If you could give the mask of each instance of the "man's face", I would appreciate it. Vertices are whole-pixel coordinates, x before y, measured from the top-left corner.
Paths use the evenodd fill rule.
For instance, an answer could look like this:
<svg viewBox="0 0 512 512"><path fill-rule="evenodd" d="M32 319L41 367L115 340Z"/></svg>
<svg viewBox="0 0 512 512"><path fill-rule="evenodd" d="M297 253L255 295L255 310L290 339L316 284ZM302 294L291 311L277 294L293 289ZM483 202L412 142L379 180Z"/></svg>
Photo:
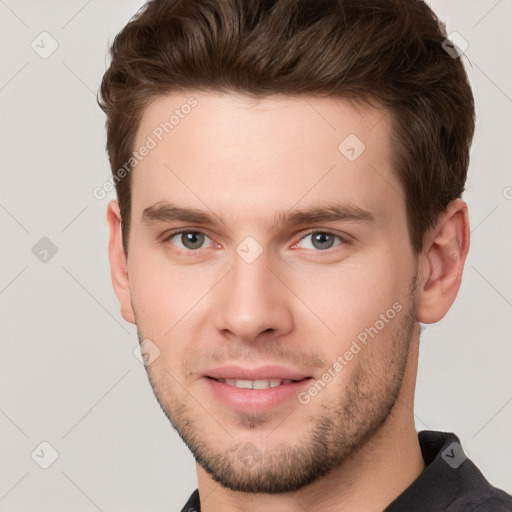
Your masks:
<svg viewBox="0 0 512 512"><path fill-rule="evenodd" d="M139 337L156 357L146 369L160 405L204 469L225 487L246 492L280 492L301 488L339 464L381 426L392 410L400 390L414 325L414 299L415 259L408 239L403 191L390 165L390 123L385 111L343 100L287 97L250 100L242 96L195 93L168 95L146 107L134 146L140 148L151 138L157 143L134 169L128 266L131 300ZM178 110L168 134L156 128ZM185 217L180 209L200 210L204 215ZM183 108L192 96L197 102L193 108Z"/></svg>

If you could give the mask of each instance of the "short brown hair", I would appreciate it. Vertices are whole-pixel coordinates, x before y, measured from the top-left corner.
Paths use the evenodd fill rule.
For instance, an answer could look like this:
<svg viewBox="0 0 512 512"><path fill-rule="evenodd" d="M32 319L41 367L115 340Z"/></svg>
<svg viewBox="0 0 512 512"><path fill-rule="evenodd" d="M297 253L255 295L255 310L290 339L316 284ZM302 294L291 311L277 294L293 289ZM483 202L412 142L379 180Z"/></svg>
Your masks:
<svg viewBox="0 0 512 512"><path fill-rule="evenodd" d="M447 36L444 26L428 6L421 0L151 0L144 5L114 39L110 50L111 62L103 77L98 103L107 115L107 149L113 174L129 161L143 110L149 102L168 93L190 91L236 92L259 97L277 94L343 98L377 102L390 110L392 123L393 165L404 191L410 240L415 253L422 252L424 235L452 200L461 196L464 189L475 122L474 101L463 63L445 51L443 43ZM115 182L120 205L124 251L127 256L131 203L131 175Z"/></svg>

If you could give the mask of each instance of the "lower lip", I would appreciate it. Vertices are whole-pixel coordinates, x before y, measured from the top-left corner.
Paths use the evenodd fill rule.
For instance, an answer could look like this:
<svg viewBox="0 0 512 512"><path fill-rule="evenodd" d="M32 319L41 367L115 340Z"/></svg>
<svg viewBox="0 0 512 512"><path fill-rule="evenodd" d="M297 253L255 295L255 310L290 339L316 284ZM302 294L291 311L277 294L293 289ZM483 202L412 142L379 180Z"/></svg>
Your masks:
<svg viewBox="0 0 512 512"><path fill-rule="evenodd" d="M239 388L216 380L212 378L205 377L204 379L211 393L218 399L231 409L238 412L251 413L259 413L268 411L277 406L292 399L297 399L298 393L310 385L313 379L309 378L298 381L264 389L255 389Z"/></svg>

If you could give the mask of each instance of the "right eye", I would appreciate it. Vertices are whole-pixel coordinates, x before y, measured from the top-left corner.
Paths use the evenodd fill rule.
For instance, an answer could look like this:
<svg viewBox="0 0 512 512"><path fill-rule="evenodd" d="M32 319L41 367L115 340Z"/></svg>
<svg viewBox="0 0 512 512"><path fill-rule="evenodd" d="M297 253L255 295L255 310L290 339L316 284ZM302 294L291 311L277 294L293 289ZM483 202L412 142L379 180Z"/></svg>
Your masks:
<svg viewBox="0 0 512 512"><path fill-rule="evenodd" d="M203 244L204 244L205 240L209 238L206 234L200 231L190 230L185 230L181 230L172 232L165 238L164 242L169 242L173 245L177 246L180 250L185 251L196 251L197 249L201 249Z"/></svg>

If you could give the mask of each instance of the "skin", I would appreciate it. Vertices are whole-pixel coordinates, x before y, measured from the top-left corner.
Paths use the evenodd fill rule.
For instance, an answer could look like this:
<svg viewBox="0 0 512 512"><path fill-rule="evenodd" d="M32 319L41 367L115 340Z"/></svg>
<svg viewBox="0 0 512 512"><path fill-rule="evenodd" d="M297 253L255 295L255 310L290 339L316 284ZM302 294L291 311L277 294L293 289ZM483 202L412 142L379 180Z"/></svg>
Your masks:
<svg viewBox="0 0 512 512"><path fill-rule="evenodd" d="M241 95L194 92L162 96L145 108L134 145L139 148L155 128L193 95L199 104L132 170L132 216L127 259L122 248L118 201L108 203L109 249L113 286L126 321L136 324L140 341L148 339L160 352L146 370L160 405L196 457L202 511L325 511L381 511L419 476L424 467L414 424L414 392L418 361L419 323L436 323L446 314L457 294L469 245L468 209L460 198L452 202L427 234L422 254L414 255L408 235L403 192L390 164L390 117L385 109L340 99L272 96L257 101ZM250 368L274 363L298 370L318 380L349 347L355 338L397 303L402 307L307 405L294 398L264 412L235 412L211 394L203 376L211 367L231 363ZM333 203L350 204L372 213L373 222L343 219L292 225L277 225L275 214ZM214 225L176 220L142 223L143 210L162 201L206 211L215 217ZM352 162L337 149L338 145L350 134L356 134L367 148ZM236 249L249 235L256 241L262 253L249 264ZM171 231L183 228L206 234L193 249ZM311 232L332 233L331 244L317 245Z"/></svg>

